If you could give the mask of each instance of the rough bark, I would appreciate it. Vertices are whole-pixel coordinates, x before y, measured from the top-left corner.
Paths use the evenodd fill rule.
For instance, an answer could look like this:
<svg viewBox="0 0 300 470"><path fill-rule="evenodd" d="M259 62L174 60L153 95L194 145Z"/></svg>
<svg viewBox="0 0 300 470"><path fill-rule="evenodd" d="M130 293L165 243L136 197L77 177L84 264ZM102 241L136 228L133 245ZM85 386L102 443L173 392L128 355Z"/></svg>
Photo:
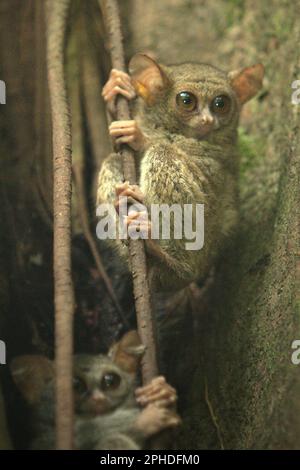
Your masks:
<svg viewBox="0 0 300 470"><path fill-rule="evenodd" d="M47 3L47 19L48 23L47 38L47 55L48 75L52 120L53 144L53 173L54 177L53 190L54 236L53 244L54 250L54 257L53 261L54 273L55 333L56 424L56 449L72 449L73 442L73 337L74 296L71 269L71 196L72 170L71 139L71 121L68 102L65 73L65 57L66 35L68 20L70 13L70 0L59 0Z"/></svg>

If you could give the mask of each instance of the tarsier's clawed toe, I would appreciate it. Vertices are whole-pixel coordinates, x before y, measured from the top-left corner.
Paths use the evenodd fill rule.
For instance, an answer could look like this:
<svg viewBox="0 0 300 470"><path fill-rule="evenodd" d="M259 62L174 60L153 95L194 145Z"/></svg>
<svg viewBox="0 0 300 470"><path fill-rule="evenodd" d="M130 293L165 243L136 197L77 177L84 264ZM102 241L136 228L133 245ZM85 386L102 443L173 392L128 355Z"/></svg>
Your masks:
<svg viewBox="0 0 300 470"><path fill-rule="evenodd" d="M116 186L115 190L117 199L120 197L124 197L131 198L134 202L138 202L143 203L144 199L144 195L139 186L137 185L132 185L127 181L125 182L120 184Z"/></svg>
<svg viewBox="0 0 300 470"><path fill-rule="evenodd" d="M138 185L130 185L127 181L116 186L115 190L116 194L116 198L114 204L116 211L120 214L121 206L123 210L122 213L127 213L127 206L132 205L138 203L143 204L144 196Z"/></svg>
<svg viewBox="0 0 300 470"><path fill-rule="evenodd" d="M155 403L151 403L144 408L140 414L137 423L138 429L142 429L149 436L151 436L169 428L176 428L181 424L181 420L175 411L162 407L157 406Z"/></svg>
<svg viewBox="0 0 300 470"><path fill-rule="evenodd" d="M161 431L165 429L178 427L181 423L181 420L179 416L173 411L171 411L165 408L158 408L157 417L158 432L159 431ZM150 406L154 406L155 408L155 405L148 405Z"/></svg>
<svg viewBox="0 0 300 470"><path fill-rule="evenodd" d="M165 428L174 428L179 427L182 423L182 421L178 414L174 412L168 412L166 416L165 417Z"/></svg>
<svg viewBox="0 0 300 470"><path fill-rule="evenodd" d="M116 186L115 190L116 192L116 197L114 205L117 212L122 218L124 225L128 231L129 235L132 235L138 232L142 238L149 238L151 235L151 222L148 218L148 214L144 206L140 206L143 202L144 196L138 185L130 185L127 181Z"/></svg>

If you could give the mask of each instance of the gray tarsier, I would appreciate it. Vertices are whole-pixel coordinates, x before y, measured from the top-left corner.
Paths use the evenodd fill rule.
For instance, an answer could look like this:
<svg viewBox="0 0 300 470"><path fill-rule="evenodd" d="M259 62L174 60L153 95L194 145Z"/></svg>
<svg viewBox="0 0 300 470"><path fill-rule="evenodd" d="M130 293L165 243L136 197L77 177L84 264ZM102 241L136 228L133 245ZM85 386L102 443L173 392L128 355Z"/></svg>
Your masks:
<svg viewBox="0 0 300 470"><path fill-rule="evenodd" d="M136 390L136 379L140 358L144 350L138 339L136 332L128 332L111 350L108 356L100 355L78 355L74 357L75 449L86 450L125 450L129 449L136 450L144 447L148 438L165 429L175 427L180 424L180 419L175 410L177 397L174 389L168 385L163 377L157 377L149 384ZM33 437L30 449L55 449L54 397L54 363L43 356L27 356L15 357L10 366L13 378L22 394L32 408L32 419Z"/></svg>
<svg viewBox="0 0 300 470"><path fill-rule="evenodd" d="M264 69L261 63L235 72L226 73L210 65L193 63L168 66L160 65L144 54L136 54L129 63L130 76L117 70L112 70L110 77L103 89L103 96L113 110L115 96L120 93L130 100L139 96L132 121L115 121L111 123L109 130L117 145L126 143L137 151L138 186L123 183L121 158L118 153L111 154L104 162L99 175L97 202L114 202L118 210L119 196L126 196L142 203L148 208L153 204L180 204L182 208L184 204L204 204L205 224L205 237L204 246L200 251L185 250L186 238L176 239L171 235L170 239L151 240L151 221L143 222L141 229L148 231L149 239L145 240L151 277L158 288L178 288L192 281L206 276L227 235L231 233L237 221L238 177L237 126L242 105L254 96L262 86ZM140 214L136 213L126 217L126 225L135 225ZM125 244L117 241L117 245L121 253L127 250Z"/></svg>

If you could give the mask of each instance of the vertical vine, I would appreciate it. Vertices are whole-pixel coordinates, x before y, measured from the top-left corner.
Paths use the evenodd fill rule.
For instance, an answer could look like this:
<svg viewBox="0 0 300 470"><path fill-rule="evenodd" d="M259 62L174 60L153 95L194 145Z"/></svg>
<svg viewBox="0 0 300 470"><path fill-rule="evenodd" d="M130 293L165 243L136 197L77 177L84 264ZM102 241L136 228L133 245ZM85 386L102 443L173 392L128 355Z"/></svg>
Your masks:
<svg viewBox="0 0 300 470"><path fill-rule="evenodd" d="M71 272L71 196L72 166L71 143L71 123L68 102L64 65L64 55L67 21L70 4L70 0L52 0L47 3L47 54L48 78L52 119L54 194L53 204L54 216L54 287L55 309L55 341L56 389L56 449L72 449L73 439L73 401L72 378L73 344L73 330L74 296Z"/></svg>
<svg viewBox="0 0 300 470"><path fill-rule="evenodd" d="M138 331L142 342L146 348L142 363L142 368L143 382L147 384L158 372L157 363L154 319L152 313L150 292L147 274L147 268L144 242L142 239L138 240L129 239L129 245L130 261L133 279L135 303L137 317ZM109 39L109 43L112 67L121 70L125 71L125 63L121 27L117 0L99 0L100 7L102 10ZM123 145L121 151L123 159L123 170L125 179L132 184L136 184L136 175L134 151L126 145ZM124 97L119 96L116 102L117 120L130 120L130 115L128 101Z"/></svg>

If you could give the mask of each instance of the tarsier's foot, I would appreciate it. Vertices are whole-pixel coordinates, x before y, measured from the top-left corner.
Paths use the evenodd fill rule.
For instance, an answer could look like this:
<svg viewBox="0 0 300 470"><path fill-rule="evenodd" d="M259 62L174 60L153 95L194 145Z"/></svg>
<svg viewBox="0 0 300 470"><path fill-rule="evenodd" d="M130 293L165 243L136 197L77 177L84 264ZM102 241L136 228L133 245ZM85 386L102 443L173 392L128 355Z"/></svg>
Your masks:
<svg viewBox="0 0 300 470"><path fill-rule="evenodd" d="M137 419L136 424L136 428L146 436L149 437L154 435L160 432L165 429L178 427L181 423L180 417L173 411L166 408L157 406L157 405L153 403L148 405L142 410Z"/></svg>
<svg viewBox="0 0 300 470"><path fill-rule="evenodd" d="M118 145L123 144L127 144L135 150L142 150L145 146L146 140L142 132L137 124L135 120L130 120L126 121L114 121L110 124L109 129L109 133L112 138L115 139L115 143Z"/></svg>
<svg viewBox="0 0 300 470"><path fill-rule="evenodd" d="M133 234L137 232L141 234L143 238L149 238L151 235L151 222L148 218L148 212L137 206L137 203L143 204L144 196L138 185L131 185L127 182L125 182L116 186L116 194L115 207L118 213L124 215L123 221L127 230L128 230L129 235ZM122 207L122 204L131 204L131 206L127 206ZM128 200L121 200L126 197Z"/></svg>
<svg viewBox="0 0 300 470"><path fill-rule="evenodd" d="M112 69L108 80L104 86L102 91L102 95L105 101L109 103L114 101L116 95L120 94L130 100L136 97L136 93L134 88L132 84L131 77L127 73L114 69Z"/></svg>
<svg viewBox="0 0 300 470"><path fill-rule="evenodd" d="M176 391L173 387L168 384L163 376L160 376L155 378L147 385L136 389L136 400L140 405L145 406L155 403L156 406L168 408L169 407L175 407L177 400L177 395Z"/></svg>
<svg viewBox="0 0 300 470"><path fill-rule="evenodd" d="M163 250L157 241L152 239L153 228L152 223L149 219L147 211L142 208L137 207L136 203L144 204L144 195L138 185L130 185L128 181L115 186L116 194L115 207L119 215L123 215L124 217L123 222L128 231L128 235L134 238L137 231L139 233L141 238L145 239L148 252L149 252L162 262L166 263L173 269L180 269L180 266L177 266L176 260ZM128 209L127 205L122 206L122 204L128 204L134 204ZM122 197L127 197L127 200L122 201Z"/></svg>

